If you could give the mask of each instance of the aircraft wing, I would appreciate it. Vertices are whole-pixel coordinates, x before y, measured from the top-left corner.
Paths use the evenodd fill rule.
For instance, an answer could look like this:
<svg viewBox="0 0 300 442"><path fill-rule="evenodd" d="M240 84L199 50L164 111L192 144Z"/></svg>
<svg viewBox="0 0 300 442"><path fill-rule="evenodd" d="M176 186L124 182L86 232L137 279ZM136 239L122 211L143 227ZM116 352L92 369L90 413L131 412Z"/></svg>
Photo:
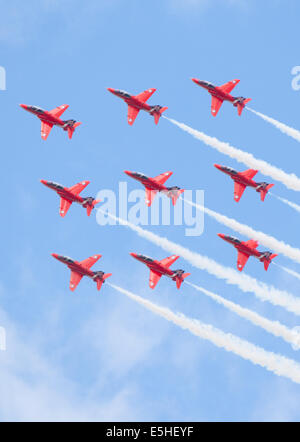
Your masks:
<svg viewBox="0 0 300 442"><path fill-rule="evenodd" d="M224 101L218 98L213 96L212 99L211 108L211 112L213 116L216 116L223 102Z"/></svg>
<svg viewBox="0 0 300 442"><path fill-rule="evenodd" d="M80 262L80 266L81 264L84 268L89 269L100 259L102 255L94 255Z"/></svg>
<svg viewBox="0 0 300 442"><path fill-rule="evenodd" d="M69 209L72 203L72 202L63 198L61 198L60 201L60 216L63 217L65 216Z"/></svg>
<svg viewBox="0 0 300 442"><path fill-rule="evenodd" d="M258 172L258 170L250 169L247 170L243 172L240 172L240 176L241 175L246 178L248 179L252 179Z"/></svg>
<svg viewBox="0 0 300 442"><path fill-rule="evenodd" d="M243 194L246 187L246 186L242 184L235 181L234 184L234 200L238 203Z"/></svg>
<svg viewBox="0 0 300 442"><path fill-rule="evenodd" d="M149 89L135 96L135 98L143 102L146 102L152 95L156 90L156 89L152 88L154 89Z"/></svg>
<svg viewBox="0 0 300 442"><path fill-rule="evenodd" d="M153 289L155 288L162 275L159 273L152 270L150 270L149 288Z"/></svg>
<svg viewBox="0 0 300 442"><path fill-rule="evenodd" d="M58 107L57 107L49 112L52 116L59 118L65 111L65 110L70 106L65 104L63 105L62 105Z"/></svg>
<svg viewBox="0 0 300 442"><path fill-rule="evenodd" d="M174 173L169 171L164 173L163 173L153 178L154 181L159 184L163 185L169 178L169 177Z"/></svg>
<svg viewBox="0 0 300 442"><path fill-rule="evenodd" d="M67 189L69 190L69 191L75 195L76 195L80 194L85 187L91 182L89 181L83 181L79 183L78 183L73 186Z"/></svg>
<svg viewBox="0 0 300 442"><path fill-rule="evenodd" d="M236 79L232 80L219 87L222 91L226 93L230 93L235 87L238 84L240 80Z"/></svg>
<svg viewBox="0 0 300 442"><path fill-rule="evenodd" d="M70 284L69 286L71 291L74 291L81 280L83 276L83 275L80 274L76 272L72 271L71 270L71 275Z"/></svg>
<svg viewBox="0 0 300 442"><path fill-rule="evenodd" d="M249 255L246 254L239 251L238 250L237 265L237 269L240 271L242 271L249 258Z"/></svg>
<svg viewBox="0 0 300 442"><path fill-rule="evenodd" d="M132 126L140 110L132 106L128 105L128 124Z"/></svg>
<svg viewBox="0 0 300 442"><path fill-rule="evenodd" d="M48 137L53 126L54 125L47 122L43 121L41 123L41 136L43 140L46 140Z"/></svg>
<svg viewBox="0 0 300 442"><path fill-rule="evenodd" d="M166 258L160 261L160 264L168 268L179 258L179 256L173 255L171 256Z"/></svg>
<svg viewBox="0 0 300 442"><path fill-rule="evenodd" d="M249 240L245 242L242 243L249 247L255 249L258 247L259 243L257 241L250 239L252 240Z"/></svg>
<svg viewBox="0 0 300 442"><path fill-rule="evenodd" d="M145 190L146 193L145 196L146 205L149 207L150 207L157 192L156 190L152 190L146 187Z"/></svg>

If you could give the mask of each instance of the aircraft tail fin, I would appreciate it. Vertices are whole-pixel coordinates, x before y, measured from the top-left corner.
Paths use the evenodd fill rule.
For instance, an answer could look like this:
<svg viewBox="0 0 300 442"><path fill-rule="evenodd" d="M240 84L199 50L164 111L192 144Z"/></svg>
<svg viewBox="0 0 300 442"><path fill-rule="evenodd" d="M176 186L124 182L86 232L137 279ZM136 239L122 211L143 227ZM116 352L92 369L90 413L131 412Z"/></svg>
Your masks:
<svg viewBox="0 0 300 442"><path fill-rule="evenodd" d="M182 283L185 278L191 274L189 273L183 273L182 275L178 276L176 276L176 283L177 289L180 289Z"/></svg>
<svg viewBox="0 0 300 442"><path fill-rule="evenodd" d="M279 255L276 254L271 254L269 258L264 260L264 267L266 271L267 271L270 264L272 260L273 259Z"/></svg>
<svg viewBox="0 0 300 442"><path fill-rule="evenodd" d="M93 200L92 204L89 205L88 204L86 208L87 212L87 216L91 216L90 215L96 204L97 204L102 200Z"/></svg>
<svg viewBox="0 0 300 442"><path fill-rule="evenodd" d="M261 201L264 201L265 197L269 190L271 188L275 185L273 184L269 184L265 189L261 189L260 191Z"/></svg>
<svg viewBox="0 0 300 442"><path fill-rule="evenodd" d="M68 130L68 135L69 139L72 139L73 134L76 128L77 127L82 124L80 123L82 122L78 122L74 123L71 127L70 125L67 130Z"/></svg>
<svg viewBox="0 0 300 442"><path fill-rule="evenodd" d="M250 101L251 101L251 98L246 98L248 99L244 99L242 103L238 103L237 105L238 115L241 116L243 110L246 104Z"/></svg>
<svg viewBox="0 0 300 442"><path fill-rule="evenodd" d="M160 118L163 112L169 108L167 107L163 107L157 111L153 113L155 124L158 124Z"/></svg>

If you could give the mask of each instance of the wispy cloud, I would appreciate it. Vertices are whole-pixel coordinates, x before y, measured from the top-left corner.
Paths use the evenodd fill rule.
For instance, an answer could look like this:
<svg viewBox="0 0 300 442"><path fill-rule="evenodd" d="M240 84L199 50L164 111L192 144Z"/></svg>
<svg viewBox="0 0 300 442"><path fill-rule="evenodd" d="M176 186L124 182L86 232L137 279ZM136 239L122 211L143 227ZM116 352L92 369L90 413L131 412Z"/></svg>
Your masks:
<svg viewBox="0 0 300 442"><path fill-rule="evenodd" d="M78 0L66 0L62 1L56 0L29 0L26 2L20 2L17 0L12 0L9 2L1 2L0 29L0 42L12 45L23 45L33 38L37 38L41 33L45 23L55 17L57 25L57 27L53 28L54 38L60 30L59 22L63 23L62 30L67 26L69 28L79 27L83 20L88 20L90 30L95 22L96 18L101 19L100 11L113 7L119 0L91 0L88 2L82 2ZM83 38L81 33L80 38Z"/></svg>
<svg viewBox="0 0 300 442"><path fill-rule="evenodd" d="M11 320L2 308L0 311L0 324L5 326L7 338L7 350L0 352L0 421L128 421L143 420L152 414L146 412L147 406L142 403L138 384L124 375L149 358L153 348L158 344L164 335L163 328L158 328L156 334L145 328L141 318L132 318L135 310L121 302L111 309L104 326L100 328L99 319L99 311L95 311L93 316L86 318L77 333L70 335L69 339L61 341L59 356L47 349L48 343L47 336L41 332L42 324L36 325L34 334L30 335ZM71 356L74 363L80 365L83 356L93 355L95 378L86 369L82 377L70 376L65 359ZM128 319L127 328L121 319L121 309L123 318ZM107 391L107 387L114 379L114 386ZM47 323L47 330L51 329L51 324ZM34 336L38 333L44 337ZM100 332L104 330L106 335Z"/></svg>

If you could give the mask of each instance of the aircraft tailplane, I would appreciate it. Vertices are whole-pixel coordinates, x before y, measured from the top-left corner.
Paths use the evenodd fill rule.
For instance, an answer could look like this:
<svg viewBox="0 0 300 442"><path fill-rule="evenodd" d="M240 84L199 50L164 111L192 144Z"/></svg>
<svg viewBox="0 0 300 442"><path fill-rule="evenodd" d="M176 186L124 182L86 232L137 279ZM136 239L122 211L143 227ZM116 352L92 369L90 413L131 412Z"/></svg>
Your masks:
<svg viewBox="0 0 300 442"><path fill-rule="evenodd" d="M111 273L106 273L108 274L104 274L101 279L99 277L97 280L97 290L100 290L102 286L102 285L105 280L106 279L112 275Z"/></svg>
<svg viewBox="0 0 300 442"><path fill-rule="evenodd" d="M163 112L169 108L167 107L162 107L161 109L153 113L155 124L158 124L160 118Z"/></svg>
<svg viewBox="0 0 300 442"><path fill-rule="evenodd" d="M269 184L265 189L261 189L260 192L261 197L261 201L264 201L265 197L269 190L271 188L275 185L273 184Z"/></svg>
<svg viewBox="0 0 300 442"><path fill-rule="evenodd" d="M250 101L251 101L251 98L248 98L244 100L243 101L242 103L238 103L237 106L238 111L238 115L241 116L243 110L246 104Z"/></svg>
<svg viewBox="0 0 300 442"><path fill-rule="evenodd" d="M279 255L276 254L272 254L269 258L264 260L264 267L266 271L267 271L270 264L272 260L273 259Z"/></svg>
<svg viewBox="0 0 300 442"><path fill-rule="evenodd" d="M178 189L180 190L175 190L171 191L170 195L169 197L171 198L173 206L175 206L176 202L179 197L184 191L184 189Z"/></svg>
<svg viewBox="0 0 300 442"><path fill-rule="evenodd" d="M94 200L91 205L87 205L86 210L87 208L87 216L90 216L91 213L96 204L97 204L101 201L99 200Z"/></svg>
<svg viewBox="0 0 300 442"><path fill-rule="evenodd" d="M71 126L69 126L67 130L68 130L68 134L70 140L71 139L76 128L77 127L81 124L81 122L77 122L75 123Z"/></svg>
<svg viewBox="0 0 300 442"><path fill-rule="evenodd" d="M182 283L185 278L191 274L189 273L183 273L182 275L178 276L176 276L176 283L177 289L180 289Z"/></svg>

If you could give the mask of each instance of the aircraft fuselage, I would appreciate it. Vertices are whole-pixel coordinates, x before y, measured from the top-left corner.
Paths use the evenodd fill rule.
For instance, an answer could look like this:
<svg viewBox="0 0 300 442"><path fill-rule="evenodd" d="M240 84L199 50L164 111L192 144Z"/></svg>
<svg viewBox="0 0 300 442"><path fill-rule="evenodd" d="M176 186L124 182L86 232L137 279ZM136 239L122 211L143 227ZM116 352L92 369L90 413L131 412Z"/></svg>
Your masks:
<svg viewBox="0 0 300 442"><path fill-rule="evenodd" d="M259 251L255 248L250 247L238 239L233 237L221 234L219 234L219 237L231 244L239 251L249 256L253 256L260 260L260 261L264 261L264 259L268 259L268 258L271 254L272 253L267 251L265 252L261 252Z"/></svg>
<svg viewBox="0 0 300 442"><path fill-rule="evenodd" d="M71 258L61 255L56 254L52 254L52 256L61 262L68 266L69 269L81 275L86 276L87 276L93 279L94 278L94 274L95 272L89 269L83 267L80 263L76 261Z"/></svg>
<svg viewBox="0 0 300 442"><path fill-rule="evenodd" d="M132 256L139 261L145 264L149 269L162 275L168 276L170 278L174 280L175 280L176 276L181 276L178 274L182 274L185 272L182 270L172 270L165 266L164 266L158 261L144 255L136 254L135 253L131 253L131 257Z"/></svg>
<svg viewBox="0 0 300 442"><path fill-rule="evenodd" d="M244 99L244 97L235 97L229 93L224 92L220 87L216 86L209 82L201 80L193 79L194 82L208 91L211 95L216 97L223 101L227 101L231 102L236 107L238 103L242 103Z"/></svg>

